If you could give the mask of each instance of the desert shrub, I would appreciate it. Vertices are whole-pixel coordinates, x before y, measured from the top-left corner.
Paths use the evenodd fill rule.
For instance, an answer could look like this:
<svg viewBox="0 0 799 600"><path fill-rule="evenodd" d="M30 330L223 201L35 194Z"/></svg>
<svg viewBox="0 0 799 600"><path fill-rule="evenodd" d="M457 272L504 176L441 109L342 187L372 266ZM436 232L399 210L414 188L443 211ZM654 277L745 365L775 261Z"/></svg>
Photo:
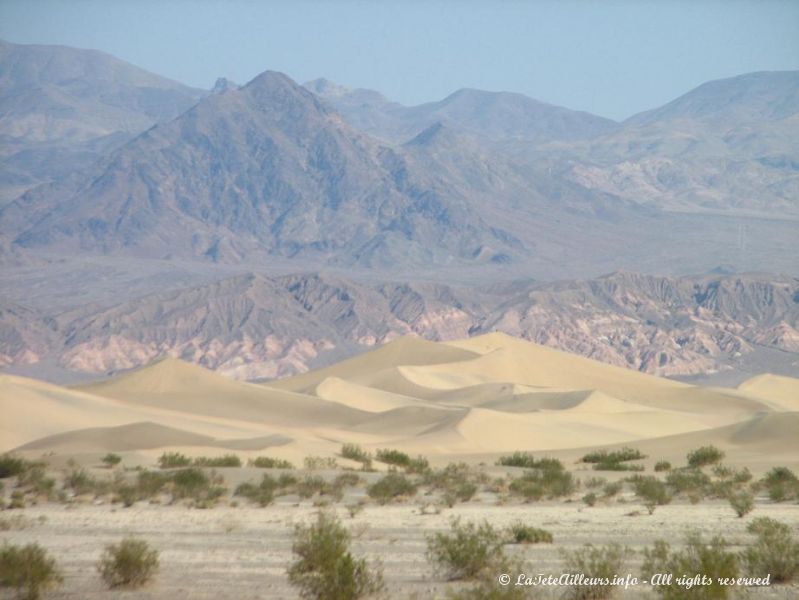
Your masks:
<svg viewBox="0 0 799 600"><path fill-rule="evenodd" d="M788 467L774 467L762 478L761 483L766 489L770 499L775 502L781 502L795 498L799 498L799 479Z"/></svg>
<svg viewBox="0 0 799 600"><path fill-rule="evenodd" d="M591 493L585 494L582 498L582 500L587 506L592 507L596 505L597 499L597 495L593 492L589 492Z"/></svg>
<svg viewBox="0 0 799 600"><path fill-rule="evenodd" d="M500 557L504 556L502 534L485 521L479 524L472 522L462 523L458 518L450 520L450 529L448 533L436 533L427 537L427 556L436 571L444 575L450 580L475 578Z"/></svg>
<svg viewBox="0 0 799 600"><path fill-rule="evenodd" d="M128 507L132 506L138 499L137 488L132 485L123 484L117 487L116 492L116 501L122 502L123 506Z"/></svg>
<svg viewBox="0 0 799 600"><path fill-rule="evenodd" d="M367 492L370 497L377 500L381 505L400 497L409 497L415 495L417 490L416 486L413 482L403 475L399 473L391 472L367 488Z"/></svg>
<svg viewBox="0 0 799 600"><path fill-rule="evenodd" d="M623 471L638 472L646 470L642 464L630 464L622 462L598 462L593 465L593 470L600 471Z"/></svg>
<svg viewBox="0 0 799 600"><path fill-rule="evenodd" d="M671 462L664 460L659 460L654 466L654 471L659 472L670 471L672 467Z"/></svg>
<svg viewBox="0 0 799 600"><path fill-rule="evenodd" d="M159 566L158 550L153 549L144 540L133 538L125 538L119 544L107 544L98 564L98 570L103 580L109 588L126 587L134 588L139 587L147 582L153 577Z"/></svg>
<svg viewBox="0 0 799 600"><path fill-rule="evenodd" d="M42 592L62 581L62 579L54 559L38 544L30 544L22 546L4 543L0 550L0 587L15 589L18 598L25 600L36 600L40 597Z"/></svg>
<svg viewBox="0 0 799 600"><path fill-rule="evenodd" d="M630 479L636 495L642 502L651 515L657 506L668 504L672 499L665 484L654 476L638 476Z"/></svg>
<svg viewBox="0 0 799 600"><path fill-rule="evenodd" d="M313 600L353 600L381 592L384 587L382 573L379 568L369 567L365 560L354 558L349 549L350 535L335 516L321 511L315 523L308 526L298 525L295 529L292 549L297 559L289 566L288 575L290 583L299 588L301 597Z"/></svg>
<svg viewBox="0 0 799 600"><path fill-rule="evenodd" d="M741 491L734 492L730 494L728 499L731 506L739 518L743 517L754 509L754 497L752 493L746 490L739 490Z"/></svg>
<svg viewBox="0 0 799 600"><path fill-rule="evenodd" d="M474 482L465 481L452 486L444 492L443 499L446 505L451 508L458 502L467 502L473 498L479 488Z"/></svg>
<svg viewBox="0 0 799 600"><path fill-rule="evenodd" d="M441 469L423 471L423 483L429 485L432 490L441 491L446 504L451 507L458 501L467 501L472 498L477 491L479 483L487 481L487 476L464 463L451 463Z"/></svg>
<svg viewBox="0 0 799 600"><path fill-rule="evenodd" d="M248 465L253 467L260 468L289 469L293 469L295 467L290 462L286 460L263 456L257 458L248 460Z"/></svg>
<svg viewBox="0 0 799 600"><path fill-rule="evenodd" d="M158 461L159 467L163 469L183 467L189 466L191 463L191 459L183 454L175 452L166 453L166 452L159 457Z"/></svg>
<svg viewBox="0 0 799 600"><path fill-rule="evenodd" d="M532 453L517 451L512 454L500 457L497 461L496 464L500 466L504 466L528 468L536 468L537 462Z"/></svg>
<svg viewBox="0 0 799 600"><path fill-rule="evenodd" d="M24 492L21 490L13 490L10 496L10 502L8 506L9 509L23 509L26 505Z"/></svg>
<svg viewBox="0 0 799 600"><path fill-rule="evenodd" d="M587 578L612 579L616 575L620 574L626 560L630 553L628 548L615 544L604 546L595 546L588 544L579 549L569 552L561 552L566 565L564 572L584 574ZM615 592L615 586L598 585L579 585L568 588L563 598L571 600L600 600L611 597Z"/></svg>
<svg viewBox="0 0 799 600"><path fill-rule="evenodd" d="M712 579L708 585L697 586L687 589L675 581L668 585L655 586L653 591L668 600L698 599L711 600L722 600L728 597L733 587L720 584L719 579L739 577L738 562L736 555L728 550L728 544L722 536L716 536L706 543L696 531L688 534L685 547L680 550L672 550L669 544L661 540L656 541L653 547L644 549L644 560L642 568L645 577L650 577L657 573L690 574L699 574Z"/></svg>
<svg viewBox="0 0 799 600"><path fill-rule="evenodd" d="M204 467L242 467L242 460L236 455L229 454L218 457L197 457L192 462L193 466Z"/></svg>
<svg viewBox="0 0 799 600"><path fill-rule="evenodd" d="M376 453L376 459L379 461L384 463L402 467L408 467L411 463L411 458L407 453L392 449L379 449Z"/></svg>
<svg viewBox="0 0 799 600"><path fill-rule="evenodd" d="M273 478L264 473L260 484L256 485L250 482L246 482L239 485L234 491L234 495L244 497L251 501L258 504L263 507L268 505L273 501L274 493L279 484Z"/></svg>
<svg viewBox="0 0 799 600"><path fill-rule="evenodd" d="M142 499L150 498L163 490L165 486L169 483L170 479L168 474L144 470L138 473L137 477L136 488L138 492L138 497Z"/></svg>
<svg viewBox="0 0 799 600"><path fill-rule="evenodd" d="M675 493L695 493L704 496L708 485L710 484L710 478L704 473L696 468L681 468L675 469L668 473L665 480L668 487Z"/></svg>
<svg viewBox="0 0 799 600"><path fill-rule="evenodd" d="M108 453L101 459L103 464L110 468L115 466L119 464L122 459L120 455L113 453Z"/></svg>
<svg viewBox="0 0 799 600"><path fill-rule="evenodd" d="M500 557L500 561L493 561L492 566L484 570L478 577L476 582L472 585L455 590L448 590L445 600L526 600L536 596L530 587L511 585L498 585L496 578L496 573L524 573L524 567L520 564L512 564L504 557Z"/></svg>
<svg viewBox="0 0 799 600"><path fill-rule="evenodd" d="M755 543L744 550L741 554L741 559L747 569L749 576L757 577L766 574L770 574L774 583L790 582L799 575L799 541L794 540L789 526L767 517L759 517L747 526L747 531L757 537Z"/></svg>
<svg viewBox="0 0 799 600"><path fill-rule="evenodd" d="M360 483L361 479L356 473L350 473L343 473L339 475L334 479L332 483L333 487L352 487L356 486Z"/></svg>
<svg viewBox="0 0 799 600"><path fill-rule="evenodd" d="M17 480L17 486L24 489L29 493L39 496L44 496L51 500L54 496L56 484L55 479L46 476L45 465L41 463L28 463L26 469L19 473Z"/></svg>
<svg viewBox="0 0 799 600"><path fill-rule="evenodd" d="M28 466L28 461L9 453L0 455L0 479L16 476L23 472Z"/></svg>
<svg viewBox="0 0 799 600"><path fill-rule="evenodd" d="M304 467L308 470L313 470L336 469L338 466L336 459L332 457L309 456L304 458Z"/></svg>
<svg viewBox="0 0 799 600"><path fill-rule="evenodd" d="M572 474L568 472L558 460L552 459L537 460L538 467L524 472L524 474L512 481L508 490L513 494L521 496L528 501L540 499L544 497L555 498L567 496L573 493L577 487Z"/></svg>
<svg viewBox="0 0 799 600"><path fill-rule="evenodd" d="M591 477L582 482L584 487L588 489L593 489L598 488L603 486L607 483L607 479L603 477Z"/></svg>
<svg viewBox="0 0 799 600"><path fill-rule="evenodd" d="M279 488L285 488L296 485L299 480L295 475L288 473L281 473L277 479L277 484Z"/></svg>
<svg viewBox="0 0 799 600"><path fill-rule="evenodd" d="M720 462L725 456L724 452L712 445L704 446L688 453L687 458L688 466L697 468Z"/></svg>
<svg viewBox="0 0 799 600"><path fill-rule="evenodd" d="M588 463L619 463L634 460L638 460L648 458L637 449L625 447L615 451L600 450L587 454L582 457L581 462Z"/></svg>
<svg viewBox="0 0 799 600"><path fill-rule="evenodd" d="M310 498L316 494L326 494L329 490L329 485L322 476L312 475L307 475L296 484L296 490L301 498Z"/></svg>
<svg viewBox="0 0 799 600"><path fill-rule="evenodd" d="M553 537L551 533L543 529L525 525L521 522L517 521L508 527L508 535L511 543L522 544L553 543Z"/></svg>
<svg viewBox="0 0 799 600"><path fill-rule="evenodd" d="M340 453L343 458L359 462L365 465L370 465L372 461L371 454L356 444L344 444L341 449Z"/></svg>
<svg viewBox="0 0 799 600"><path fill-rule="evenodd" d="M194 467L178 470L170 477L173 484L173 495L179 498L191 497L209 486L211 482L208 477L201 469Z"/></svg>
<svg viewBox="0 0 799 600"><path fill-rule="evenodd" d="M423 456L419 455L416 457L411 459L409 464L405 467L407 473L422 474L429 472L430 468L429 462L427 458Z"/></svg>
<svg viewBox="0 0 799 600"><path fill-rule="evenodd" d="M90 475L84 468L73 468L66 474L63 484L65 488L70 489L77 495L81 495L101 491L97 489L102 487L97 480Z"/></svg>
<svg viewBox="0 0 799 600"><path fill-rule="evenodd" d="M606 498L611 498L617 495L621 492L623 486L621 482L612 482L606 484L603 488L603 496Z"/></svg>

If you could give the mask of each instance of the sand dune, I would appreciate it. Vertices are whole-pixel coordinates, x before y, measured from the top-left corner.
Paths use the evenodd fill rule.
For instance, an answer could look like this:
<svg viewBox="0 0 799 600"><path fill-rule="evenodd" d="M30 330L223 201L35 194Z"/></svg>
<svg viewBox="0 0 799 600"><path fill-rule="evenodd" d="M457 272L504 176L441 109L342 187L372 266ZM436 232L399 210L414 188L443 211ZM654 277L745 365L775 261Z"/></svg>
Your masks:
<svg viewBox="0 0 799 600"><path fill-rule="evenodd" d="M626 443L648 448L652 455L683 455L686 448L714 442L756 461L775 453L799 451L799 380L769 375L755 377L735 389L707 388L679 383L596 362L500 334L492 334L450 343L435 343L406 337L342 363L265 385L238 382L172 358L108 380L68 389L18 377L0 377L0 404L5 418L0 426L3 448L64 452L141 451L143 455L167 448L187 448L189 452L231 450L247 454L267 449L297 461L310 454L334 455L346 441L372 448L391 446L426 455L485 457L516 450L561 452Z"/></svg>

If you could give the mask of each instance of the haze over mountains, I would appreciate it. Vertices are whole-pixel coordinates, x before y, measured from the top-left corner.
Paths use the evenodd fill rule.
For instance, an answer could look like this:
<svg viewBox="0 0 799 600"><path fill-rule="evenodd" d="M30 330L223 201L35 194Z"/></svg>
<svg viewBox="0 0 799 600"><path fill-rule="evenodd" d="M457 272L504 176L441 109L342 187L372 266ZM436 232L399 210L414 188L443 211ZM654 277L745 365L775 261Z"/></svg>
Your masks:
<svg viewBox="0 0 799 600"><path fill-rule="evenodd" d="M758 373L765 362L788 375L798 369L799 253L799 73L755 73L705 84L670 103L619 123L513 94L462 89L439 101L407 108L369 90L349 90L323 79L300 86L284 74L266 71L242 86L220 79L210 93L188 88L92 50L0 44L0 195L0 257L4 298L0 307L0 359L5 365L38 364L91 373L134 367L168 353L247 379L295 373L409 332L440 341L496 329L646 372L681 375L732 369ZM619 270L656 275L599 275Z"/></svg>

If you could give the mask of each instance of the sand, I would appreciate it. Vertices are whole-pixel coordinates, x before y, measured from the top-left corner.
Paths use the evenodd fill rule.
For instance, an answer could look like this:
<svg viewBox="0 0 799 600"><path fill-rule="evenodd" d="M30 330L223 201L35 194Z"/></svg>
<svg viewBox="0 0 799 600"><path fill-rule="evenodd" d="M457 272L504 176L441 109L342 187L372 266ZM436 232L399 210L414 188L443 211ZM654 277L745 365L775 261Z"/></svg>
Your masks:
<svg viewBox="0 0 799 600"><path fill-rule="evenodd" d="M406 337L330 367L262 385L235 381L172 357L104 381L68 388L12 376L0 376L1 450L19 449L30 454L49 452L80 454L122 452L147 462L159 451L180 449L191 454L237 451L245 458L265 451L300 462L308 455L336 455L343 443L359 443L370 449L393 447L428 456L436 463L459 458L474 461L490 461L501 453L518 450L560 455L571 451L635 443L662 457L682 456L696 444L715 443L745 465L764 465L777 459L790 466L799 465L799 380L765 374L745 382L735 389L697 387L601 363L500 334L491 334L454 342L437 343Z"/></svg>

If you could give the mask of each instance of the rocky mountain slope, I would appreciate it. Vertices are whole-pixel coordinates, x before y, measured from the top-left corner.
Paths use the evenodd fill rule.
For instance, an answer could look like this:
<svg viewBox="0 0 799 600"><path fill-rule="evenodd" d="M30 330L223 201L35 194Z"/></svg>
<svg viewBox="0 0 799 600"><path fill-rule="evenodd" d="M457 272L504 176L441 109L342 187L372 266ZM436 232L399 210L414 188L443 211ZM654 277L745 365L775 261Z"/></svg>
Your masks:
<svg viewBox="0 0 799 600"><path fill-rule="evenodd" d="M764 275L714 276L675 278L618 273L597 279L554 283L521 281L489 286L455 286L431 283L363 283L321 274L270 277L248 273L209 284L156 293L103 309L83 308L56 315L23 313L22 307L11 307L1 313L3 332L16 331L16 335L4 335L1 353L6 364L53 360L69 370L97 374L140 366L167 354L242 378L271 378L299 372L334 361L405 334L439 341L499 331L612 364L660 375L685 375L731 370L746 372L766 356L774 369L785 367L788 372L799 373L799 279Z"/></svg>
<svg viewBox="0 0 799 600"><path fill-rule="evenodd" d="M99 51L77 49L63 46L23 45L0 41L0 203L10 200L29 187L64 176L76 169L85 168L102 154L119 146L155 123L172 119L197 102L203 92L145 71Z"/></svg>

